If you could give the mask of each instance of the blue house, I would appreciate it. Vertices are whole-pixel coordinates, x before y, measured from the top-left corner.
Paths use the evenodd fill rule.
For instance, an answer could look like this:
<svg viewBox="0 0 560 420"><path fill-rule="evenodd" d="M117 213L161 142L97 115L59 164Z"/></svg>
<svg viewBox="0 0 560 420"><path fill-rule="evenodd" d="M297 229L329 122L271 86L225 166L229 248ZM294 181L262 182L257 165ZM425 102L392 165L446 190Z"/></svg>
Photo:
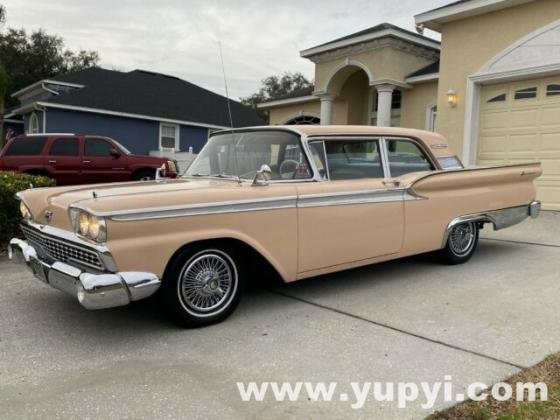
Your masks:
<svg viewBox="0 0 560 420"><path fill-rule="evenodd" d="M173 152L187 152L191 148L196 154L206 142L210 131L231 127L228 111L227 98L173 76L140 70L125 72L104 69L95 67L39 81L12 94L21 103L4 116L10 123L17 120L19 131L23 128L26 133L50 132L55 133L68 132L101 135L114 138L135 154L147 154L151 151ZM251 108L230 100L234 128L266 124Z"/></svg>

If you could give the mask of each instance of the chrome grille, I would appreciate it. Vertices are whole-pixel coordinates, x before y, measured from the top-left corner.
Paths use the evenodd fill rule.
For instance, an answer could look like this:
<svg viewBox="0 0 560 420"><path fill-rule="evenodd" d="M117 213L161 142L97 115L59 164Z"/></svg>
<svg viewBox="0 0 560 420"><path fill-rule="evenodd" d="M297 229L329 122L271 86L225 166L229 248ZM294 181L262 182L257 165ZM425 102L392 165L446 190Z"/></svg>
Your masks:
<svg viewBox="0 0 560 420"><path fill-rule="evenodd" d="M67 262L76 262L102 271L104 267L97 253L84 247L47 235L35 229L30 228L22 225L22 229L27 239L32 245L40 247L39 253L43 252L56 261Z"/></svg>

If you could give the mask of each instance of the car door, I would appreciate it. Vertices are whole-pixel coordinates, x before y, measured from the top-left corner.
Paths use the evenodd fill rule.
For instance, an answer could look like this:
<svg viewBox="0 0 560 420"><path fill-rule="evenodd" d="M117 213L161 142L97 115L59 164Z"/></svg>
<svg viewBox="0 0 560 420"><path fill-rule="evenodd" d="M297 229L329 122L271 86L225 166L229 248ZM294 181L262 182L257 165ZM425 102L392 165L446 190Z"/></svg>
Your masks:
<svg viewBox="0 0 560 420"><path fill-rule="evenodd" d="M57 185L65 185L78 184L82 183L81 174L81 139L78 137L58 137L52 139L48 148L45 164L50 174L56 181Z"/></svg>
<svg viewBox="0 0 560 420"><path fill-rule="evenodd" d="M298 184L298 213L299 253L298 272L302 273L397 253L401 250L404 231L404 191L386 177L387 168L382 139L374 138L328 138L309 142L316 168L324 181Z"/></svg>
<svg viewBox="0 0 560 420"><path fill-rule="evenodd" d="M109 140L101 137L88 137L84 138L84 151L82 165L83 177L86 183L93 183L116 182L129 180L130 176L127 170L126 156Z"/></svg>

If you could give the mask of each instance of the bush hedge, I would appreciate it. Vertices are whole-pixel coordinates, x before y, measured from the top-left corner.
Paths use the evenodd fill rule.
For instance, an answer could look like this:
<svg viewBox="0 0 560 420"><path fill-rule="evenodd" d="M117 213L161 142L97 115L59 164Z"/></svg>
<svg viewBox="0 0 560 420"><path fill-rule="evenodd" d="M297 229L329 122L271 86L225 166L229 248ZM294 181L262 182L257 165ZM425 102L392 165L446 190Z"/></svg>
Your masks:
<svg viewBox="0 0 560 420"><path fill-rule="evenodd" d="M20 236L19 224L21 219L21 214L19 208L19 202L14 195L18 192L30 188L30 184L34 187L47 187L55 185L55 181L47 177L11 172L4 172L0 171L0 246L14 236Z"/></svg>

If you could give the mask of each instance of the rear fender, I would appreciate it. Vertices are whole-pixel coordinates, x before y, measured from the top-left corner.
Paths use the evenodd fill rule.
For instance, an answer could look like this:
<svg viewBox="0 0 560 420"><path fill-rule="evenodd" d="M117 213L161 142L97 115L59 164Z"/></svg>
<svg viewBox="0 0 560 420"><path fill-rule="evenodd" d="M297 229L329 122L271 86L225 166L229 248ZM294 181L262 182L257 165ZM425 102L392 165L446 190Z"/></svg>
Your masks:
<svg viewBox="0 0 560 420"><path fill-rule="evenodd" d="M407 175L401 182L408 191L411 198L405 202L406 227L404 249L405 253L425 252L431 250L441 249L448 228L453 221L467 217L471 221L479 221L483 223L491 223L495 229L511 226L516 217L513 213L497 220L494 211L526 206L535 200L536 192L534 181L542 172L540 163L532 163L497 167L474 168Z"/></svg>

